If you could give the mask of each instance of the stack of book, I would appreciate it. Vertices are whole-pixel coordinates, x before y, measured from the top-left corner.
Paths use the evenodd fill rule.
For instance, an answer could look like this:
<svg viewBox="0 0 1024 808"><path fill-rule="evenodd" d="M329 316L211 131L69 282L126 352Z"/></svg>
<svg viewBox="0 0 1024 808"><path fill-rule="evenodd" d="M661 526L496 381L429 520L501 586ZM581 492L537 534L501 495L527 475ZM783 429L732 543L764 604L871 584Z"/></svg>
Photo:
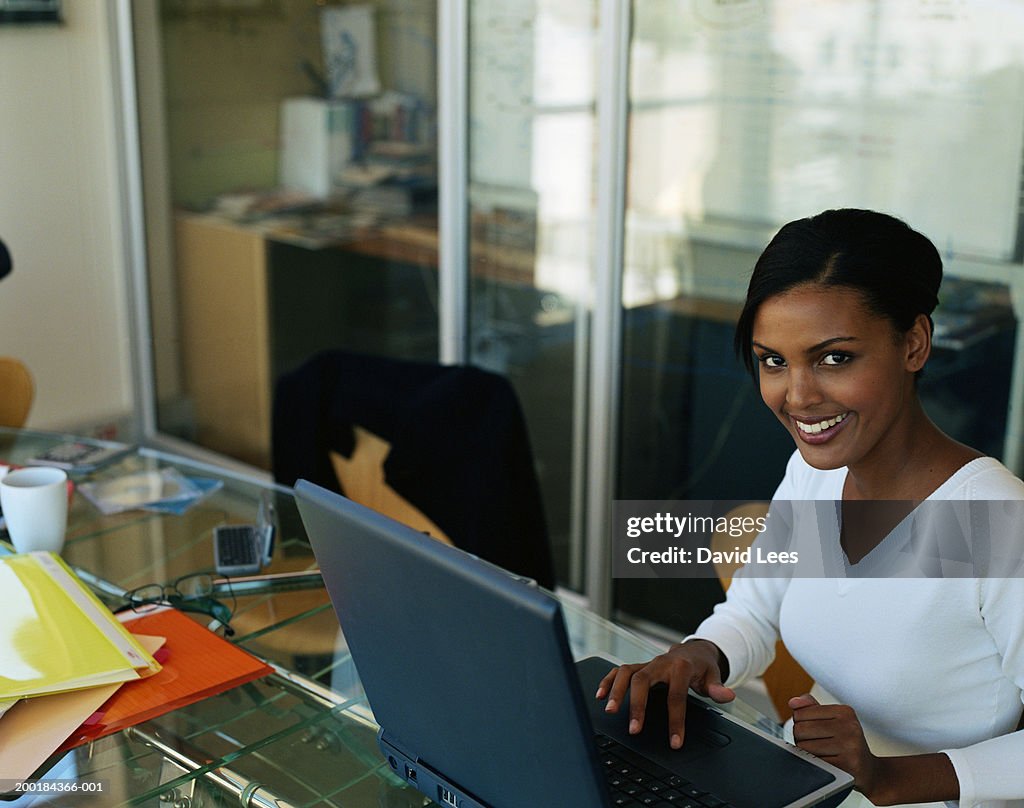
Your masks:
<svg viewBox="0 0 1024 808"><path fill-rule="evenodd" d="M379 141L371 144L363 161L348 167L339 177L339 188L346 193L349 204L356 210L371 210L385 216L404 217L419 213L431 213L437 210L438 190L435 153L431 147L397 141Z"/></svg>
<svg viewBox="0 0 1024 808"><path fill-rule="evenodd" d="M398 218L434 212L437 208L438 190L436 181L421 179L391 179L376 185L354 190L350 197L351 205L358 210L370 210L385 216Z"/></svg>

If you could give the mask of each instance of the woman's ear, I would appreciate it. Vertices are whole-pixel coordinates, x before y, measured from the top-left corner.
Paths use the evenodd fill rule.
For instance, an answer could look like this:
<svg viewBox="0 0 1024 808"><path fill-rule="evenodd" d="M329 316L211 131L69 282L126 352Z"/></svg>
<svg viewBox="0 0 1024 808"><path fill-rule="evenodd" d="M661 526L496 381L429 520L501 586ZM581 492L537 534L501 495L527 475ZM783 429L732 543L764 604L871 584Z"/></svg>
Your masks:
<svg viewBox="0 0 1024 808"><path fill-rule="evenodd" d="M906 368L909 372L916 373L922 369L929 358L931 350L932 328L931 321L927 315L919 314L916 318L914 323L906 334Z"/></svg>

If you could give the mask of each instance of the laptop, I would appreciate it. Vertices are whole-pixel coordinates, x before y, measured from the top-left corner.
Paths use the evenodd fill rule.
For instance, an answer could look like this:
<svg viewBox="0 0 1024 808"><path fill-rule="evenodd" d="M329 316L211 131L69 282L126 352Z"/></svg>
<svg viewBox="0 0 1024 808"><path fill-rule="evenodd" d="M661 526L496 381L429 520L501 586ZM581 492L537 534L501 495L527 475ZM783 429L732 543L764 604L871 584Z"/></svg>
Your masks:
<svg viewBox="0 0 1024 808"><path fill-rule="evenodd" d="M269 493L264 493L259 504L256 525L222 525L215 528L213 545L215 568L218 574L225 576L237 576L255 574L270 563L272 558L276 528L276 513Z"/></svg>
<svg viewBox="0 0 1024 808"><path fill-rule="evenodd" d="M453 808L585 808L650 805L695 808L785 808L838 804L853 785L850 775L691 696L683 749L670 750L663 687L653 690L643 733L629 736L626 707L609 716L592 694L613 662L593 657L574 664L559 601L553 595L483 560L442 543L302 479L295 486L297 505L379 730L378 743L391 771L439 804Z"/></svg>

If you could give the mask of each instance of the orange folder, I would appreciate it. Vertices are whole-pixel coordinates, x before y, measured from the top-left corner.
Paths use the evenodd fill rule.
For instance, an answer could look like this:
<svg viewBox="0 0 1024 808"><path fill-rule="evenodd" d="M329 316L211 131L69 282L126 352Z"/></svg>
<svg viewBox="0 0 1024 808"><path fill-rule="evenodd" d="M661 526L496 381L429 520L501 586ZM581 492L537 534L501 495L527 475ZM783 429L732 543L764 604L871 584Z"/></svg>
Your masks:
<svg viewBox="0 0 1024 808"><path fill-rule="evenodd" d="M142 615L125 622L125 627L133 633L162 636L167 639L160 653L163 669L150 677L122 685L87 723L83 725L62 744L61 752L150 719L261 677L273 671L270 666L174 609L163 609Z"/></svg>

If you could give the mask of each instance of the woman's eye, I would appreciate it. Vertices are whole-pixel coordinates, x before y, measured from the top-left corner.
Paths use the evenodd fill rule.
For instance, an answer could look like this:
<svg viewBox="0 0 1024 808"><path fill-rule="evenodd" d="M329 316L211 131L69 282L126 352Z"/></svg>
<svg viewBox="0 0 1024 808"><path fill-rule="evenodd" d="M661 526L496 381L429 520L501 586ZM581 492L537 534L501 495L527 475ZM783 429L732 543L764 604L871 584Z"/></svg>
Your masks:
<svg viewBox="0 0 1024 808"><path fill-rule="evenodd" d="M831 352L822 357L822 363L826 365L841 365L847 363L852 357L848 354L843 352Z"/></svg>
<svg viewBox="0 0 1024 808"><path fill-rule="evenodd" d="M770 368L779 368L785 366L785 361L778 355L769 354L758 357L759 359L764 366Z"/></svg>

